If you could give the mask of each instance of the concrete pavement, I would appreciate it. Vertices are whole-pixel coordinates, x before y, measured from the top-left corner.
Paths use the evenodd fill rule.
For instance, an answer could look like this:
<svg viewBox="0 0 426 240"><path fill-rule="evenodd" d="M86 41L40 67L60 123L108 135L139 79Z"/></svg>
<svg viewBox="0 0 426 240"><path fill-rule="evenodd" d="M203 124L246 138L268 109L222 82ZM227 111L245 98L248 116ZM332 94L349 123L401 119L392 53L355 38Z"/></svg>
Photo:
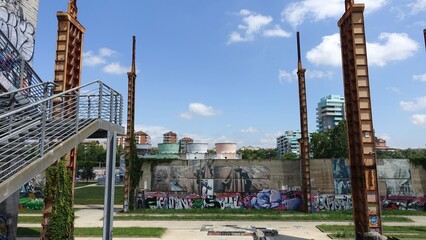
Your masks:
<svg viewBox="0 0 426 240"><path fill-rule="evenodd" d="M172 221L114 221L113 226L116 227L162 227L167 228L166 232L161 238L161 240L252 240L254 237L244 236L208 236L206 231L201 231L203 225L211 225L217 227L227 225L250 226L276 229L280 235L268 239L275 240L327 240L331 239L327 235L315 227L319 224L354 224L351 222L306 222L299 222L259 221L252 221L248 222L242 221L180 221L177 219ZM76 211L76 216L75 227L103 227L103 209L98 208L101 206L92 206L93 208L87 208ZM415 225L426 226L426 216L409 216L414 222L407 223L405 222L397 223L399 222L385 223L385 225ZM40 226L40 224L19 224L20 227L35 227ZM85 238L76 236L75 240L98 240L102 238ZM34 240L39 238L17 238L21 240ZM153 240L153 238L131 238L142 240ZM128 238L113 238L117 240L128 239ZM120 214L115 211L115 215Z"/></svg>

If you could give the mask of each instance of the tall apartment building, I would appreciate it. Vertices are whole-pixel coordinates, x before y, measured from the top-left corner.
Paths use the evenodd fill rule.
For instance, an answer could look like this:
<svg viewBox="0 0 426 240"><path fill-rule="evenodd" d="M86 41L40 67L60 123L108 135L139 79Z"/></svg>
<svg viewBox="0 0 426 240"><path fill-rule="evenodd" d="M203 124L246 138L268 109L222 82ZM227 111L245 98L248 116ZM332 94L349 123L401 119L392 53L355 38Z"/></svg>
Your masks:
<svg viewBox="0 0 426 240"><path fill-rule="evenodd" d="M135 139L135 144L151 144L151 140L150 136L146 133L142 131L139 131L134 133ZM125 143L126 136L124 135L117 137L118 141L118 145L120 145L124 147Z"/></svg>
<svg viewBox="0 0 426 240"><path fill-rule="evenodd" d="M151 144L151 140L149 135L146 133L142 131L139 131L134 133L135 137L136 144Z"/></svg>
<svg viewBox="0 0 426 240"><path fill-rule="evenodd" d="M194 142L192 138L186 137L185 137L179 140L179 152L182 153L187 153L187 145L188 143L192 143Z"/></svg>
<svg viewBox="0 0 426 240"><path fill-rule="evenodd" d="M328 95L330 96L323 97L318 104L317 111L317 128L318 132L325 132L337 126L339 122L345 119L345 112L344 107L345 103L343 97L336 95Z"/></svg>
<svg viewBox="0 0 426 240"><path fill-rule="evenodd" d="M177 142L177 134L171 131L169 132L168 132L164 134L163 135L163 143L169 143L176 144Z"/></svg>
<svg viewBox="0 0 426 240"><path fill-rule="evenodd" d="M284 135L277 137L277 150L278 156L280 156L284 154L284 153L291 152L296 154L299 155L299 140L301 137L301 131L297 130L295 131L286 131Z"/></svg>

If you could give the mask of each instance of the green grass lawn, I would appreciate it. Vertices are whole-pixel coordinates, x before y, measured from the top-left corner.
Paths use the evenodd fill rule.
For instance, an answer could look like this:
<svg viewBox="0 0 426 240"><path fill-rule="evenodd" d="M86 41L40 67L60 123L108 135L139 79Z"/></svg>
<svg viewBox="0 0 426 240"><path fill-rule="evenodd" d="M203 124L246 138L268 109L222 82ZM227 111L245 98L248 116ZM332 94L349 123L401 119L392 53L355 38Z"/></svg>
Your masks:
<svg viewBox="0 0 426 240"><path fill-rule="evenodd" d="M300 212L272 211L266 211L246 210L241 214L240 210L235 211L231 210L221 210L218 209L214 210L210 210L205 213L198 211L187 210L185 211L178 210L177 214L172 211L166 211L160 214L156 214L157 212L152 210L144 212L142 211L132 212L132 215L127 215L123 214L114 217L114 220L122 221L141 220L174 220L178 219L191 221L206 220L218 221L225 220L252 221L318 221L322 222L331 221L354 221L351 212L320 212L312 214L308 214ZM406 217L400 216L387 216L382 218L382 221L387 222L411 222L412 220ZM164 210L156 210L161 213Z"/></svg>
<svg viewBox="0 0 426 240"><path fill-rule="evenodd" d="M74 202L75 205L79 205L100 204L104 204L104 191L105 187L101 185L102 186L96 186L88 187L77 189L75 189ZM117 186L115 187L114 198L114 204L118 204L121 205L123 204L124 188L123 186Z"/></svg>
<svg viewBox="0 0 426 240"><path fill-rule="evenodd" d="M75 182L75 187L79 187L86 186L91 184L95 184L98 182L94 181L88 181L90 182L82 181L78 181L80 182Z"/></svg>
<svg viewBox="0 0 426 240"><path fill-rule="evenodd" d="M383 226L383 235L395 237L403 239L409 238L410 239L426 239L426 226ZM317 227L324 232L329 232L333 238L349 238L353 239L354 235L354 225L318 225Z"/></svg>
<svg viewBox="0 0 426 240"><path fill-rule="evenodd" d="M153 237L160 238L165 232L167 228L161 228L139 227L131 227L127 228L113 228L113 233L115 237ZM75 228L74 232L74 236L84 237L85 236L102 236L103 228ZM19 237L28 236L28 237L33 236L40 236L41 228L34 228L18 227L17 234Z"/></svg>

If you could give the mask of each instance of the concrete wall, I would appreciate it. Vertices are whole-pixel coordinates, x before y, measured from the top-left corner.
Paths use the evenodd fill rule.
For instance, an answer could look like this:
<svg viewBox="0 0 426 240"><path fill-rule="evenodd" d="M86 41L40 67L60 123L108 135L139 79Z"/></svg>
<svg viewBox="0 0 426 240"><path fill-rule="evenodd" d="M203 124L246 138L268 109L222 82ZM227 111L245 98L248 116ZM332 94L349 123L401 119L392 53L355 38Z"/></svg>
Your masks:
<svg viewBox="0 0 426 240"><path fill-rule="evenodd" d="M192 161L182 160L147 162L143 167L144 172L140 187L144 187L144 181L148 187L147 191L182 192L198 194L199 179L208 180L213 192L231 192L220 187L218 181L224 183L227 178L232 179L234 184L246 184L248 179L252 186L249 191L258 191L260 187L266 187L277 190L295 190L300 189L301 184L300 165L298 160L235 160L217 159L215 160L208 160ZM426 171L420 166L414 166L405 159L395 159L378 161L378 166L380 190L380 195L386 197L397 195L402 196L424 196L426 186ZM349 161L342 159L312 159L310 163L311 169L311 180L312 192L318 195L327 194L344 195L351 194L349 168ZM173 190L166 187L172 183L180 185L181 189ZM399 169L399 171L394 171L390 169ZM237 183L235 179L242 180ZM155 188L161 184L161 188Z"/></svg>

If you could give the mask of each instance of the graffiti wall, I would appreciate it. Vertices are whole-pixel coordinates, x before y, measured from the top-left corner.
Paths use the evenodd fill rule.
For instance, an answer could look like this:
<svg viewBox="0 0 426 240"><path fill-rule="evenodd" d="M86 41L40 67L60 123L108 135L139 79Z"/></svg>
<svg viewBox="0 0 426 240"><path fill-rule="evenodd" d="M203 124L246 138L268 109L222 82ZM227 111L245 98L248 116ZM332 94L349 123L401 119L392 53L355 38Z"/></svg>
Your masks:
<svg viewBox="0 0 426 240"><path fill-rule="evenodd" d="M300 192L290 191L278 191L270 189L264 189L256 193L223 193L215 195L205 195L201 196L195 195L182 195L162 193L146 193L143 206L153 209L187 209L206 208L229 209L265 209L288 210L300 210L302 201L302 196Z"/></svg>
<svg viewBox="0 0 426 240"><path fill-rule="evenodd" d="M350 169L349 165L345 165L345 159L332 159L332 169L334 185L334 192L336 195L345 194L349 194L351 193L350 174Z"/></svg>
<svg viewBox="0 0 426 240"><path fill-rule="evenodd" d="M383 165L378 165L378 179L385 179L386 189L386 196L412 196L414 195L411 176L409 160L405 159L383 159Z"/></svg>
<svg viewBox="0 0 426 240"><path fill-rule="evenodd" d="M0 0L0 29L8 38L18 50L21 54L25 61L30 62L32 61L34 54L35 35L36 29L39 0Z"/></svg>
<svg viewBox="0 0 426 240"><path fill-rule="evenodd" d="M326 194L322 195L313 195L312 198L312 211L315 212L321 211L340 210L345 210L352 209L352 199L351 195L329 195Z"/></svg>
<svg viewBox="0 0 426 240"><path fill-rule="evenodd" d="M270 172L269 168L262 166L214 166L212 161L205 161L185 166L155 166L152 171L151 190L161 192L184 192L190 194L213 195L213 193L231 193L236 192L245 193L258 192L266 188L270 188Z"/></svg>

